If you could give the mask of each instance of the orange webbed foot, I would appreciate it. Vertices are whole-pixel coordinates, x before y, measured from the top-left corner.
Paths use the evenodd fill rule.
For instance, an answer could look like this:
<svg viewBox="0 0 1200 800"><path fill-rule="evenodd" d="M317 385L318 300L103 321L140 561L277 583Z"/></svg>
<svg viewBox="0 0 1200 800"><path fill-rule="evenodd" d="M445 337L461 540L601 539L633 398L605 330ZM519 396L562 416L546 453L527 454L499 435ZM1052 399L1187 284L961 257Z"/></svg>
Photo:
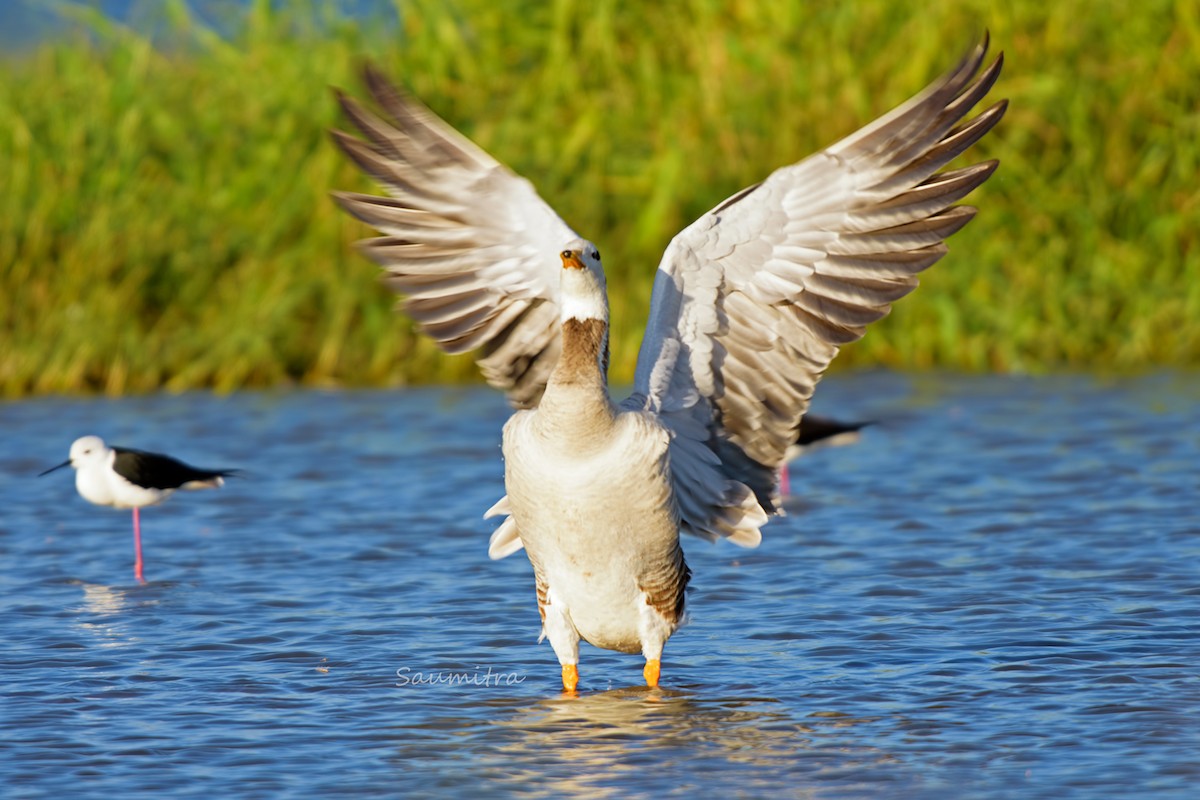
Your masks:
<svg viewBox="0 0 1200 800"><path fill-rule="evenodd" d="M575 693L577 689L579 678L577 665L573 664L562 664L562 680L564 692L571 693Z"/></svg>
<svg viewBox="0 0 1200 800"><path fill-rule="evenodd" d="M661 668L661 663L659 659L648 659L645 665L643 673L647 686L653 688L658 686Z"/></svg>

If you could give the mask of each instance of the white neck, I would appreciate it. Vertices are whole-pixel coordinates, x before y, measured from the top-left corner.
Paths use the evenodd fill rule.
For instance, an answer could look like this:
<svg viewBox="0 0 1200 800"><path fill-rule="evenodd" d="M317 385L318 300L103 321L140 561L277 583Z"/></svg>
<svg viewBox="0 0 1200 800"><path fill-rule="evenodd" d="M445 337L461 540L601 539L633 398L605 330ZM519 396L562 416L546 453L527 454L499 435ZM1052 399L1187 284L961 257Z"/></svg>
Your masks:
<svg viewBox="0 0 1200 800"><path fill-rule="evenodd" d="M563 299L561 317L563 321L570 319L582 320L597 319L608 322L608 308L602 297L598 303L594 298L584 298L572 297Z"/></svg>
<svg viewBox="0 0 1200 800"><path fill-rule="evenodd" d="M609 316L608 302L603 285L598 284L591 276L578 271L566 270L562 278L561 319L565 321L569 319L585 320L596 319L608 322Z"/></svg>

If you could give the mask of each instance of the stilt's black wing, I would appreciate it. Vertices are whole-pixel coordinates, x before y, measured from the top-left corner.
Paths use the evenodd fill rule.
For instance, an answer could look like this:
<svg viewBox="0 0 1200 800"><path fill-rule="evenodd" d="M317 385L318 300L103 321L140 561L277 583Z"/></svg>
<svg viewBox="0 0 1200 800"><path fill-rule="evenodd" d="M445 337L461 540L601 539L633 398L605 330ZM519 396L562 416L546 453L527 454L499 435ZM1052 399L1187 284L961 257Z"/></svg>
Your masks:
<svg viewBox="0 0 1200 800"><path fill-rule="evenodd" d="M235 474L236 470L223 469L219 470L196 468L168 456L126 448L112 447L116 454L113 466L114 471L122 477L134 484L145 488L158 489L176 489L187 483L209 481Z"/></svg>

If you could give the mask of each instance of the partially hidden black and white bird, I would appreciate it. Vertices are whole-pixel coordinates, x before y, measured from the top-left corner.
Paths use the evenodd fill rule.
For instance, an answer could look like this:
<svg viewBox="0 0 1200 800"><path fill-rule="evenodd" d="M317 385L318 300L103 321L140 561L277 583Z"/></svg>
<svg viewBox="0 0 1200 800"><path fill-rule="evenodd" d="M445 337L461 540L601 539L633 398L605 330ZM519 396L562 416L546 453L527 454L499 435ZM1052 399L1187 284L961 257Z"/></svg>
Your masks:
<svg viewBox="0 0 1200 800"><path fill-rule="evenodd" d="M389 195L336 192L342 209L383 233L360 246L378 264L420 328L450 354L479 350L482 375L517 409L502 430L506 495L484 515L506 517L491 536L489 554L498 559L524 549L532 566L542 630L560 662L563 691L578 691L579 642L643 656L646 685L659 685L664 644L682 623L689 577L680 534L755 547L770 516L779 513L778 470L800 432L816 383L836 354L918 285L917 275L946 254L945 239L971 221L977 209L956 204L995 172L996 160L950 169L947 165L992 129L1007 108L1003 99L967 120L998 78L1002 55L985 67L986 35L957 66L900 106L843 140L725 199L673 238L659 263L631 396L617 404L608 393L609 307L600 250L569 227L533 187L368 65L363 76L375 110L338 91L339 104L359 135L333 131L336 144Z"/></svg>
<svg viewBox="0 0 1200 800"><path fill-rule="evenodd" d="M803 418L797 438L787 450L780 471L779 494L786 499L791 493L789 463L807 453L819 448L834 446L843 446L857 443L861 437L861 430L874 423L870 421L858 422L846 422L835 418L806 413Z"/></svg>
<svg viewBox="0 0 1200 800"><path fill-rule="evenodd" d="M194 467L169 456L124 447L108 446L99 436L89 435L76 439L71 446L68 460L41 473L39 477L69 466L76 470L76 490L87 501L97 505L132 509L135 551L134 575L139 582L144 581L139 508L160 504L178 489L191 490L222 487L225 478L239 474L236 469L209 469Z"/></svg>

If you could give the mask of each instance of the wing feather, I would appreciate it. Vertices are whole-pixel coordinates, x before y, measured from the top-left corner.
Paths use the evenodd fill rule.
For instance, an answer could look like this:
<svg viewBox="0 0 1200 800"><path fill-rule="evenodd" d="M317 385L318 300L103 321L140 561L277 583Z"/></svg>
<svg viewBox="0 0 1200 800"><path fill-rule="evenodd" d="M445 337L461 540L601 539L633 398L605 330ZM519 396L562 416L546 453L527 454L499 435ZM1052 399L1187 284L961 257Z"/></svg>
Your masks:
<svg viewBox="0 0 1200 800"><path fill-rule="evenodd" d="M404 307L422 329L450 354L480 349L478 364L485 379L504 392L517 409L536 406L559 354L558 253L563 243L578 236L538 195L530 183L506 168L419 102L396 89L375 68L364 69L364 82L378 113L339 91L337 97L345 116L359 136L333 130L333 139L352 161L386 191L389 197L338 191L333 198L348 213L384 234L361 242L360 250L386 270L386 285L406 297Z"/></svg>
<svg viewBox="0 0 1200 800"><path fill-rule="evenodd" d="M839 348L860 338L871 323L890 313L891 305L917 287L917 276L947 253L944 241L974 217L975 208L953 206L982 183L997 169L995 160L957 169L945 168L995 126L1007 108L1004 100L963 122L994 84L1002 68L1002 55L985 68L986 36L958 66L905 103L820 153L773 173L767 180L727 199L674 238L659 265L633 393L626 406L654 411L672 432L671 469L684 531L708 538L725 537L744 544L755 544L768 513L778 513L777 470L797 436L815 386Z"/></svg>

